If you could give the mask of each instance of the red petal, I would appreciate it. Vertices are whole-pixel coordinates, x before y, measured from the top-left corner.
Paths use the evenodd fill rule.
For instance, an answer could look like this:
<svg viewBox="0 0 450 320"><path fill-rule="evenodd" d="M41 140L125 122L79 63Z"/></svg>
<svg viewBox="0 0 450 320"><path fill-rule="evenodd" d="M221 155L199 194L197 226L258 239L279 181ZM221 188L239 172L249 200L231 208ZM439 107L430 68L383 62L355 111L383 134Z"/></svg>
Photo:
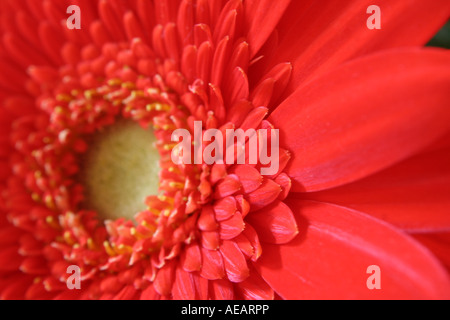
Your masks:
<svg viewBox="0 0 450 320"><path fill-rule="evenodd" d="M241 212L243 219L249 213L250 209L250 205L246 199L241 195L237 195L235 198L237 206L237 210L240 212Z"/></svg>
<svg viewBox="0 0 450 320"><path fill-rule="evenodd" d="M264 180L260 188L246 196L250 205L251 211L259 210L270 204L275 200L276 200L282 190L280 186L270 179L264 179Z"/></svg>
<svg viewBox="0 0 450 320"><path fill-rule="evenodd" d="M278 201L270 206L261 210L248 215L246 221L254 227L261 241L276 244L282 244L290 242L298 233L297 225L293 214L290 208L285 203Z"/></svg>
<svg viewBox="0 0 450 320"><path fill-rule="evenodd" d="M159 294L156 292L153 285L150 285L149 287L142 291L140 298L142 300L159 300L160 298Z"/></svg>
<svg viewBox="0 0 450 320"><path fill-rule="evenodd" d="M228 60L230 52L230 37L223 37L218 44L214 54L213 63L214 68L213 68L211 76L211 83L217 86L220 86L222 81L225 64Z"/></svg>
<svg viewBox="0 0 450 320"><path fill-rule="evenodd" d="M228 35L233 40L238 19L242 11L242 2L233 0L227 2L218 18L215 30L214 31L214 38L215 42L217 42L224 37Z"/></svg>
<svg viewBox="0 0 450 320"><path fill-rule="evenodd" d="M219 221L223 221L228 219L233 216L236 211L237 207L236 206L236 201L234 197L227 197L217 201L214 205L214 210L216 215L216 219Z"/></svg>
<svg viewBox="0 0 450 320"><path fill-rule="evenodd" d="M115 295L114 296L111 300L134 300L139 292L133 285L127 285L129 286L125 286L120 292Z"/></svg>
<svg viewBox="0 0 450 320"><path fill-rule="evenodd" d="M427 153L417 156L388 169L364 179L348 185L315 193L307 193L304 198L337 204L370 214L402 229L415 232L444 231L450 230L450 148Z"/></svg>
<svg viewBox="0 0 450 320"><path fill-rule="evenodd" d="M421 46L427 43L444 24L450 14L450 3L445 0L439 0L431 2L424 0L417 1L413 4L407 2L399 2L394 5L388 0L380 0L375 3L369 0L347 2L340 10L336 10L337 2L331 1L320 2L310 1L292 1L285 14L280 21L278 28L280 36L276 52L271 61L264 61L267 66L287 61L293 62L294 70L292 80L286 93L290 94L300 85L304 84L314 77L345 61L365 54L392 48L410 46ZM381 21L382 25L380 30L368 30L366 22L370 15L366 13L368 7L375 4L381 8Z"/></svg>
<svg viewBox="0 0 450 320"><path fill-rule="evenodd" d="M33 281L33 277L28 276L26 275L20 274L20 276L12 277L4 280L8 282L4 288L2 282L1 294L0 296L2 300L25 300L25 291L29 288Z"/></svg>
<svg viewBox="0 0 450 320"><path fill-rule="evenodd" d="M202 277L197 273L192 273L192 278L193 278L196 289L196 300L208 300L209 298L209 294L208 290L209 284L209 280L206 279Z"/></svg>
<svg viewBox="0 0 450 320"><path fill-rule="evenodd" d="M214 196L215 199L219 199L224 198L233 194L237 192L241 189L241 185L237 176L231 174L226 177L221 181L217 183Z"/></svg>
<svg viewBox="0 0 450 320"><path fill-rule="evenodd" d="M181 62L181 69L184 75L187 79L189 82L193 82L195 79L197 52L197 48L196 47L191 45L192 46L187 46L184 48L182 57Z"/></svg>
<svg viewBox="0 0 450 320"><path fill-rule="evenodd" d="M248 114L254 107L251 102L250 102L246 100L242 100L235 103L228 109L227 116L227 121L233 125L232 129L236 127L240 127L240 126L247 116Z"/></svg>
<svg viewBox="0 0 450 320"><path fill-rule="evenodd" d="M212 300L233 300L234 298L234 291L232 282L228 280L223 279L221 280L210 281L210 285L211 297Z"/></svg>
<svg viewBox="0 0 450 320"><path fill-rule="evenodd" d="M235 285L236 289L239 299L252 300L274 300L274 291L264 279L252 268L249 277L244 281ZM280 273L278 276L282 277Z"/></svg>
<svg viewBox="0 0 450 320"><path fill-rule="evenodd" d="M246 236L241 233L240 235L233 239L233 240L239 247L239 248L246 257L250 258L253 256L254 252L254 251L253 247L251 243L247 238Z"/></svg>
<svg viewBox="0 0 450 320"><path fill-rule="evenodd" d="M257 106L268 107L271 100L275 84L275 80L272 78L271 78L263 80L253 91L252 94L252 102L254 106Z"/></svg>
<svg viewBox="0 0 450 320"><path fill-rule="evenodd" d="M237 66L230 75L230 83L224 85L224 92L225 90L224 98L229 97L227 100L230 105L231 105L240 100L249 98L249 85L247 75L243 69Z"/></svg>
<svg viewBox="0 0 450 320"><path fill-rule="evenodd" d="M300 236L287 245L263 245L263 255L255 266L262 276L280 296L286 299L425 299L438 299L450 297L450 280L446 272L431 253L409 237L386 224L369 216L349 209L323 203L307 201L291 200L288 205L295 208L297 223L305 227ZM371 274L367 274L368 267L373 265L380 266L381 289L368 290L367 282Z"/></svg>
<svg viewBox="0 0 450 320"><path fill-rule="evenodd" d="M429 234L412 234L413 237L433 252L446 267L449 272L450 270L450 233L433 233Z"/></svg>
<svg viewBox="0 0 450 320"><path fill-rule="evenodd" d="M222 257L218 251L202 248L202 259L203 263L201 271L201 276L209 280L216 280L221 279L225 276L225 272Z"/></svg>
<svg viewBox="0 0 450 320"><path fill-rule="evenodd" d="M225 268L228 278L232 282L241 282L245 280L249 275L249 271L246 260L243 254L236 243L233 241L223 241L223 242L220 248L220 251L222 255Z"/></svg>
<svg viewBox="0 0 450 320"><path fill-rule="evenodd" d="M269 80L273 79L274 83L272 88L268 87L267 89L272 92L271 93L270 99L266 100L269 107L273 107L275 103L279 100L281 95L286 91L286 88L290 82L293 67L292 67L291 63L280 63L274 67L266 74L262 78L263 80L256 86L255 91L251 94L256 96L261 89L260 86Z"/></svg>
<svg viewBox="0 0 450 320"><path fill-rule="evenodd" d="M274 182L276 182L282 188L282 192L280 194L278 199L282 201L283 200L288 196L292 185L291 180L287 174L283 173L282 173L275 178Z"/></svg>
<svg viewBox="0 0 450 320"><path fill-rule="evenodd" d="M38 257L25 257L19 268L22 272L29 274L43 274L49 271L48 269L47 262L45 258L41 256L36 256Z"/></svg>
<svg viewBox="0 0 450 320"><path fill-rule="evenodd" d="M222 179L227 175L226 165L224 164L218 164L216 163L212 165L210 180L213 185Z"/></svg>
<svg viewBox="0 0 450 320"><path fill-rule="evenodd" d="M237 237L234 240L244 254L253 261L257 261L262 253L262 250L257 232L255 230L251 225L247 223L243 232Z"/></svg>
<svg viewBox="0 0 450 320"><path fill-rule="evenodd" d="M245 229L245 225L242 216L239 212L237 212L229 219L221 222L220 225L220 238L224 240L230 240L234 238L240 234Z"/></svg>
<svg viewBox="0 0 450 320"><path fill-rule="evenodd" d="M8 261L8 263L4 263L0 264L0 270L3 271L13 271L18 270L18 269L22 262L23 258L18 254L19 247L14 246L12 247L8 247L0 250L0 261Z"/></svg>
<svg viewBox="0 0 450 320"><path fill-rule="evenodd" d="M212 207L210 206L207 206L203 207L197 223L200 230L205 231L214 231L218 229L218 224L215 219L215 213Z"/></svg>
<svg viewBox="0 0 450 320"><path fill-rule="evenodd" d="M191 273L186 271L179 267L177 267L175 275L175 282L172 291L172 295L174 300L195 300L196 294L196 290L193 278Z"/></svg>
<svg viewBox="0 0 450 320"><path fill-rule="evenodd" d="M12 226L5 226L0 229L0 246L4 247L4 246L13 244L18 242L22 234L20 230L20 229L17 228Z"/></svg>
<svg viewBox="0 0 450 320"><path fill-rule="evenodd" d="M258 128L261 123L267 115L268 113L268 109L264 107L256 107L248 113L240 126L241 129L245 132L250 129L254 129Z"/></svg>
<svg viewBox="0 0 450 320"><path fill-rule="evenodd" d="M218 231L205 231L201 233L202 238L202 247L210 250L216 250L219 248L220 242L220 235Z"/></svg>
<svg viewBox="0 0 450 320"><path fill-rule="evenodd" d="M244 2L245 20L246 25L245 30L248 30L247 38L251 46L251 56L254 56L267 40L277 24L279 20L288 6L289 1L285 0L274 1L268 0L251 0Z"/></svg>
<svg viewBox="0 0 450 320"><path fill-rule="evenodd" d="M287 172L293 183L293 191L316 191L344 184L366 176L389 166L412 155L431 143L447 131L450 120L450 113L447 107L448 97L448 84L450 80L450 54L437 50L421 50L404 49L370 56L347 64L316 80L294 94L277 108L268 120L280 129L280 144L288 146L295 156L288 165Z"/></svg>
<svg viewBox="0 0 450 320"><path fill-rule="evenodd" d="M200 248L197 243L193 243L191 244L186 246L184 250L183 250L180 258L180 262L184 270L188 272L199 271L201 268L201 253Z"/></svg>
<svg viewBox="0 0 450 320"><path fill-rule="evenodd" d="M197 63L197 78L202 80L204 83L208 83L211 69L211 64L213 51L212 46L209 42L205 42L198 48L197 60L196 65Z"/></svg>
<svg viewBox="0 0 450 320"><path fill-rule="evenodd" d="M27 290L25 294L25 299L28 300L50 300L54 298L55 294L56 293L51 293L47 291L46 290L42 281L31 284L31 285Z"/></svg>
<svg viewBox="0 0 450 320"><path fill-rule="evenodd" d="M160 295L165 296L169 296L172 291L172 287L174 282L175 275L176 261L170 259L157 273L155 280L153 284L155 289Z"/></svg>
<svg viewBox="0 0 450 320"><path fill-rule="evenodd" d="M180 35L180 39L183 44L187 44L192 42L193 35L192 32L192 28L194 24L194 6L192 1L187 0L183 0L180 5L178 12L177 21L177 25Z"/></svg>
<svg viewBox="0 0 450 320"><path fill-rule="evenodd" d="M259 258L262 253L262 247L261 247L258 235L255 229L249 224L247 224L243 234L250 242L252 244L254 251L253 256L250 258L254 261L258 260Z"/></svg>
<svg viewBox="0 0 450 320"><path fill-rule="evenodd" d="M154 2L154 14L156 18L157 23L165 25L169 22L173 21L177 21L177 17L178 7L179 6L178 1L166 0L161 0L157 2Z"/></svg>

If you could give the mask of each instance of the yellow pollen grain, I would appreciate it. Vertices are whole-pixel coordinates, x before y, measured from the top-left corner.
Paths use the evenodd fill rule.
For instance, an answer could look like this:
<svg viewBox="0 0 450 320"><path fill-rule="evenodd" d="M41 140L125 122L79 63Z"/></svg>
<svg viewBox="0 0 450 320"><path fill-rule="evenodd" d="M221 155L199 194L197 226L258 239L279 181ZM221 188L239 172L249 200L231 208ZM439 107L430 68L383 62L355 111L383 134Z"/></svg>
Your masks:
<svg viewBox="0 0 450 320"><path fill-rule="evenodd" d="M47 216L46 219L46 223L52 227L52 228L57 229L60 227L60 226L57 220L55 220L55 218L51 216Z"/></svg>
<svg viewBox="0 0 450 320"><path fill-rule="evenodd" d="M97 92L94 90L86 90L84 93L85 98L88 100L93 100L91 99L97 95Z"/></svg>
<svg viewBox="0 0 450 320"><path fill-rule="evenodd" d="M65 102L70 102L72 99L72 97L66 94L59 94L56 96L56 100L58 101Z"/></svg>
<svg viewBox="0 0 450 320"><path fill-rule="evenodd" d="M123 102L122 100L118 99L117 99L112 102L113 106L117 107L121 105Z"/></svg>
<svg viewBox="0 0 450 320"><path fill-rule="evenodd" d="M154 88L149 88L147 91L148 94L153 95L159 95L160 93L160 91L158 89Z"/></svg>
<svg viewBox="0 0 450 320"><path fill-rule="evenodd" d="M75 241L72 237L71 233L69 231L65 231L63 235L64 240L68 245L72 245L76 242Z"/></svg>
<svg viewBox="0 0 450 320"><path fill-rule="evenodd" d="M129 246L123 244L119 244L121 245L117 246L117 249L116 249L119 254L133 253L133 249Z"/></svg>
<svg viewBox="0 0 450 320"><path fill-rule="evenodd" d="M171 130L175 130L176 128L175 126L170 124L167 124L163 126L162 129L166 131Z"/></svg>
<svg viewBox="0 0 450 320"><path fill-rule="evenodd" d="M166 217L168 217L170 215L171 211L167 209L163 211L163 215Z"/></svg>
<svg viewBox="0 0 450 320"><path fill-rule="evenodd" d="M56 106L54 110L55 113L59 113L60 114L64 112L64 109L60 106Z"/></svg>
<svg viewBox="0 0 450 320"><path fill-rule="evenodd" d="M132 90L131 96L135 98L140 97L144 97L145 95L145 93L141 90L134 90L133 92Z"/></svg>
<svg viewBox="0 0 450 320"><path fill-rule="evenodd" d="M94 242L92 238L88 238L87 241L88 248L91 250L94 250L96 247Z"/></svg>
<svg viewBox="0 0 450 320"><path fill-rule="evenodd" d="M165 151L169 151L176 147L177 144L165 144L164 143L163 148Z"/></svg>
<svg viewBox="0 0 450 320"><path fill-rule="evenodd" d="M142 221L141 224L141 225L147 229L152 232L155 232L156 230L155 226L151 225L146 221Z"/></svg>
<svg viewBox="0 0 450 320"><path fill-rule="evenodd" d="M108 80L107 84L110 86L120 86L122 83L123 82L119 79L110 79L112 80Z"/></svg>
<svg viewBox="0 0 450 320"><path fill-rule="evenodd" d="M50 195L47 195L46 197L45 195L44 202L47 207L48 208L53 210L54 208L55 210L55 205L53 199Z"/></svg>
<svg viewBox="0 0 450 320"><path fill-rule="evenodd" d="M185 185L183 183L177 182L170 182L169 185L171 188L184 189Z"/></svg>
<svg viewBox="0 0 450 320"><path fill-rule="evenodd" d="M154 215L159 216L161 212L160 210L153 208L149 208L148 211Z"/></svg>
<svg viewBox="0 0 450 320"><path fill-rule="evenodd" d="M129 89L131 90L135 88L135 84L132 82L124 82L126 83L122 83L121 86L121 87L125 89Z"/></svg>
<svg viewBox="0 0 450 320"><path fill-rule="evenodd" d="M168 197L164 195L159 195L158 198L160 201L168 203L172 205L173 205L174 201L174 198L172 197Z"/></svg>

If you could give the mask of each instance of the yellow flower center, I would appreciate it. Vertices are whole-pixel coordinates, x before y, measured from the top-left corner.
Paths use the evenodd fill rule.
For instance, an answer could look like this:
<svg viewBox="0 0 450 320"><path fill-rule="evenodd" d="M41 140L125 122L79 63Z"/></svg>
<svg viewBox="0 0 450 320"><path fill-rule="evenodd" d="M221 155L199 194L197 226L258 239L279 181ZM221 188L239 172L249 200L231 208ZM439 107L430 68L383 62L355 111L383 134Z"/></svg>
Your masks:
<svg viewBox="0 0 450 320"><path fill-rule="evenodd" d="M89 150L84 156L81 175L85 188L85 208L96 210L101 218L108 219L126 218L132 220L136 213L146 209L145 200L148 195L157 195L159 184L159 153L154 144L156 140L152 130L145 130L133 121L119 121L93 136Z"/></svg>

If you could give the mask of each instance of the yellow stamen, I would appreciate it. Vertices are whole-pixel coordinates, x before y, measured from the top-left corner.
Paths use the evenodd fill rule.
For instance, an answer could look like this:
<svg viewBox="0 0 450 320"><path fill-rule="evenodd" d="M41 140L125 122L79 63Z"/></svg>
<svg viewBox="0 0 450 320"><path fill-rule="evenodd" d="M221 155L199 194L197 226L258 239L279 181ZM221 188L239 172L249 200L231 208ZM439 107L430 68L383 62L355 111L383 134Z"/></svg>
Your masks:
<svg viewBox="0 0 450 320"><path fill-rule="evenodd" d="M104 241L103 244L104 247L106 252L109 256L116 256L117 254L113 249L108 241Z"/></svg>

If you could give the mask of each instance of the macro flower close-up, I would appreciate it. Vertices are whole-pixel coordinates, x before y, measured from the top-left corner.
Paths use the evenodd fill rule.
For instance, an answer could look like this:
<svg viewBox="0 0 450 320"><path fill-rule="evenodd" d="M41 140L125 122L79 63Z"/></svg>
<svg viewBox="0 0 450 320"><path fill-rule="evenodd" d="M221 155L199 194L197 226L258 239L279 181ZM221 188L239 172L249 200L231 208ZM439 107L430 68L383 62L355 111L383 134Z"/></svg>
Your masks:
<svg viewBox="0 0 450 320"><path fill-rule="evenodd" d="M449 0L98 0L0 0L0 299L13 300L57 299L68 300L171 300L450 299L450 51L427 45L450 18Z"/></svg>

